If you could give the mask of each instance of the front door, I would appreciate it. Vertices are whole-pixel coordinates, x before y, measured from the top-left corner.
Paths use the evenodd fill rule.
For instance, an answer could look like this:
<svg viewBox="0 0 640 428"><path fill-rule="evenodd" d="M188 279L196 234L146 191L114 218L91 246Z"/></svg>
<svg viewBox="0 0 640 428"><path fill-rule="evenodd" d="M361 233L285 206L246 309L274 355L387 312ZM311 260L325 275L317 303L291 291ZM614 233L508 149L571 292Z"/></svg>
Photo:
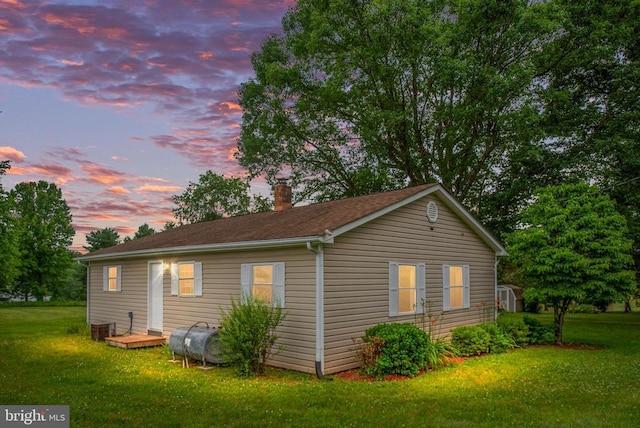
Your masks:
<svg viewBox="0 0 640 428"><path fill-rule="evenodd" d="M148 283L148 328L149 332L163 332L163 262L149 262Z"/></svg>

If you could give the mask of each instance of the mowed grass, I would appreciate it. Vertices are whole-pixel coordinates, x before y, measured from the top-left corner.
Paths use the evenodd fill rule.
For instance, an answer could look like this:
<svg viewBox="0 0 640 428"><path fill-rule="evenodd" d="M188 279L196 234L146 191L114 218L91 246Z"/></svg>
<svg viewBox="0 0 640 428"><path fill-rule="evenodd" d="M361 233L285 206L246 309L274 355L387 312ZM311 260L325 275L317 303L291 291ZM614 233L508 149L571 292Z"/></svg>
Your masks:
<svg viewBox="0 0 640 428"><path fill-rule="evenodd" d="M85 307L0 307L0 404L65 404L70 406L72 427L137 426L216 427L288 426L465 427L527 426L535 427L564 426L620 427L640 425L640 312L568 315L565 327L566 342L586 343L605 348L596 350L547 347L520 349L504 354L469 359L463 363L412 379L393 382L319 381L315 376L271 369L266 377L255 379L236 378L231 368L217 368L207 371L196 368L185 369L168 361L170 356L161 348L128 351L92 341L84 323ZM551 321L549 314L537 315L544 321Z"/></svg>

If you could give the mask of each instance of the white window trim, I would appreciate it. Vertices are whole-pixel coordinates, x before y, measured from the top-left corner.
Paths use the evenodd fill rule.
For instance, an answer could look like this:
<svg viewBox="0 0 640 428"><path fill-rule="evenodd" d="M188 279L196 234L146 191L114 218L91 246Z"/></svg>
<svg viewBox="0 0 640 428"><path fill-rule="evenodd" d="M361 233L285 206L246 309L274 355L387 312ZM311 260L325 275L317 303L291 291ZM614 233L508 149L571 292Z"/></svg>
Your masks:
<svg viewBox="0 0 640 428"><path fill-rule="evenodd" d="M202 296L202 263L193 261L180 261L182 262L172 263L171 266L171 295L181 297L198 297ZM179 264L194 264L194 294L180 294L179 285Z"/></svg>
<svg viewBox="0 0 640 428"><path fill-rule="evenodd" d="M470 269L468 264L443 264L443 311L450 311L470 308ZM463 270L463 307L450 308L450 267L461 267Z"/></svg>
<svg viewBox="0 0 640 428"><path fill-rule="evenodd" d="M252 296L253 274L253 266L272 266L273 270L272 299L272 305L284 308L285 306L285 262L269 262L267 263L251 263L241 264L241 299L242 299Z"/></svg>
<svg viewBox="0 0 640 428"><path fill-rule="evenodd" d="M421 314L424 312L424 308L423 303L426 298L426 263L406 262L397 262L389 262L389 317L406 315ZM414 311L408 312L398 312L399 290L399 265L416 266L416 306Z"/></svg>
<svg viewBox="0 0 640 428"><path fill-rule="evenodd" d="M103 291L106 292L113 293L117 292L121 292L121 265L108 265L103 267ZM116 284L116 290L109 290L109 269L114 267L117 269Z"/></svg>

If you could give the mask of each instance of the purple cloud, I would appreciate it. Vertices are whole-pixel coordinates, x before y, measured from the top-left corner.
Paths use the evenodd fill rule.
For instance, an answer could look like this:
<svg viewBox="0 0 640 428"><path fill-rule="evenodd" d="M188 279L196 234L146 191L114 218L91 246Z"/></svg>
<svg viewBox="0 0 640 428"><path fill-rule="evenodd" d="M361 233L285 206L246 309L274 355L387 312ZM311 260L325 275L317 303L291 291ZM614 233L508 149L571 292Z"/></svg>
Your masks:
<svg viewBox="0 0 640 428"><path fill-rule="evenodd" d="M106 1L96 5L68 4L64 1L44 2L24 2L14 0L2 4L6 16L0 20L0 27L5 35L0 41L0 81L23 86L46 86L58 89L69 99L82 103L122 107L151 105L159 112L173 112L177 137L183 144L166 146L193 161L200 158L179 148L190 149L194 144L193 139L180 137L178 129L191 128L190 122L208 126L209 135L199 140L197 147L211 146L214 153L222 143L225 153L235 142L241 117L239 110L223 107L237 104L236 90L239 83L248 79L252 74L249 58L268 34L280 31L280 19L293 1L183 1L167 0L150 2ZM202 162L194 162L194 166L202 167Z"/></svg>
<svg viewBox="0 0 640 428"><path fill-rule="evenodd" d="M141 166L138 152L106 151L104 147L72 147L48 147L37 157L14 141L1 140L0 154L14 161L7 180L26 179L46 179L60 184L74 217L74 226L81 235L113 222L116 230L133 232L143 222L160 225L173 217L171 195L179 193L188 180L210 168L224 175L240 176L246 174L233 157L241 121L241 112L237 98L238 85L253 76L249 55L257 49L268 34L281 32L281 18L295 0L157 0L151 1L109 0L99 1L35 0L0 0L0 84L32 88L47 88L59 92L68 102L134 114L150 111L166 125L161 131L142 126L122 138L135 150L144 151L152 147L180 156L193 168L185 178L160 179L163 173L161 161L156 170L131 170L131 165Z"/></svg>

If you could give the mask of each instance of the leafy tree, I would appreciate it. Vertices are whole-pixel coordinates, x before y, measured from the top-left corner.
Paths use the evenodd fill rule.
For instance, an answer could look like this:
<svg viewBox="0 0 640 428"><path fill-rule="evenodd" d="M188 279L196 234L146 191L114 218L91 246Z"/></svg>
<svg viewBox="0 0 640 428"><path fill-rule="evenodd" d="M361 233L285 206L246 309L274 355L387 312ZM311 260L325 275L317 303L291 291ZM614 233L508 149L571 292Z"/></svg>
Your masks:
<svg viewBox="0 0 640 428"><path fill-rule="evenodd" d="M14 292L22 296L27 300L30 296L34 296L40 301L47 295L54 295L67 279L65 274L73 261L72 256L67 248L71 243L75 232L71 224L72 218L61 191L55 184L44 181L36 182L25 182L17 184L11 192L9 197L13 214L16 220L17 240L20 256L22 261Z"/></svg>
<svg viewBox="0 0 640 428"><path fill-rule="evenodd" d="M635 288L634 274L630 269L632 262L630 254L632 243L626 236L627 226L624 217L617 212L613 201L594 187L581 183L553 186L540 190L534 202L522 211L522 227L511 234L508 240L511 261L519 267L528 288L525 293L553 307L557 343L562 343L562 330L566 311L571 303L589 298L614 301L628 296Z"/></svg>
<svg viewBox="0 0 640 428"><path fill-rule="evenodd" d="M544 59L556 62L556 66L549 71L549 79L542 103L543 119L541 123L548 135L554 137L559 145L569 151L576 161L576 165L585 169L606 170L609 162L608 158L618 145L638 140L640 125L640 112L638 108L640 101L640 36L637 25L640 20L640 8L636 2L613 0L575 0L557 2L563 13L559 19L564 31L556 34L545 53Z"/></svg>
<svg viewBox="0 0 640 428"><path fill-rule="evenodd" d="M270 37L252 57L256 78L244 83L239 94L244 112L238 158L254 177L265 173L270 181L283 169L290 169L293 186L305 185L300 196L328 199L435 181L441 182L468 205L475 205L492 183L504 159L522 143L535 144L544 148L538 126L541 69L549 64L539 64L544 46L560 28L550 16L554 10L546 2L469 0L460 2L441 1L437 2L383 0L367 2L323 2L300 0L283 19L284 35Z"/></svg>
<svg viewBox="0 0 640 428"><path fill-rule="evenodd" d="M140 226L134 235L133 238L127 237L125 237L124 242L126 242L146 236L152 235L156 233L157 232L146 223L145 223Z"/></svg>
<svg viewBox="0 0 640 428"><path fill-rule="evenodd" d="M546 54L551 58L563 58L551 72L545 97L541 125L572 158L575 171L580 171L590 179L600 184L601 188L615 200L619 211L626 217L634 244L635 261L640 264L640 224L638 208L640 203L640 34L637 27L640 20L640 5L636 2L613 0L576 0L563 2L562 32L556 36Z"/></svg>
<svg viewBox="0 0 640 428"><path fill-rule="evenodd" d="M190 182L187 188L182 194L172 196L177 207L172 210L180 225L212 220L228 216L236 216L270 209L270 203L263 196L249 196L249 183L239 178L225 178L209 170L200 176L198 183Z"/></svg>
<svg viewBox="0 0 640 428"><path fill-rule="evenodd" d="M92 252L100 249L109 247L117 245L120 243L119 234L112 228L105 228L93 231L92 231L86 235L86 239L88 246L83 246L88 252Z"/></svg>
<svg viewBox="0 0 640 428"><path fill-rule="evenodd" d="M237 159L254 176L265 175L271 183L282 170L290 174L299 199L326 200L434 181L441 182L495 232L504 237L514 229L520 214L538 187L574 180L598 180L608 168L612 148L623 142L638 141L640 106L639 32L640 12L637 2L617 0L504 0L421 1L377 0L362 2L324 2L300 0L283 19L283 35L270 37L251 58L256 77L243 84L239 96L244 112Z"/></svg>
<svg viewBox="0 0 640 428"><path fill-rule="evenodd" d="M11 214L10 203L8 195L4 190L0 181L0 281L0 292L10 292L12 288L14 280L17 276L19 272L19 254L17 246L17 235L15 225L15 219ZM10 161L0 161L0 179L10 168Z"/></svg>
<svg viewBox="0 0 640 428"><path fill-rule="evenodd" d="M1 176L5 175L7 171L11 168L11 161L9 160L3 160L1 161L0 162L0 176ZM0 190L2 190L3 189L1 183L0 184Z"/></svg>

